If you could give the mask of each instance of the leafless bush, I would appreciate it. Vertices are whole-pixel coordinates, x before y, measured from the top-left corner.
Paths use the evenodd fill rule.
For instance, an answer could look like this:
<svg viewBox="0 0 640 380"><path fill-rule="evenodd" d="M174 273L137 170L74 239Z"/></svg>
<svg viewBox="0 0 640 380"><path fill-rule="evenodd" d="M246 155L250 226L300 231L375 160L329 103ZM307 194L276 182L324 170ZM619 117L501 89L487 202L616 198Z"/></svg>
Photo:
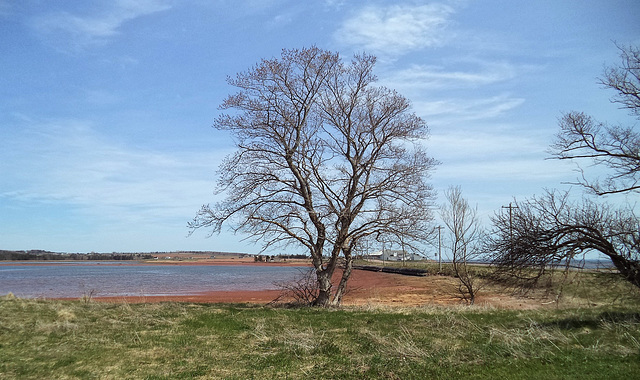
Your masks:
<svg viewBox="0 0 640 380"><path fill-rule="evenodd" d="M279 296L274 301L273 299L272 304L284 303L293 306L308 306L312 305L318 295L319 289L315 273L315 269L310 267L311 268L300 269L298 275L292 281L280 282L274 283L281 291Z"/></svg>
<svg viewBox="0 0 640 380"><path fill-rule="evenodd" d="M458 280L456 291L457 295L468 304L473 305L481 285L474 270L470 267L469 262L481 255L480 244L482 234L476 209L471 207L463 197L460 187L450 187L445 193L447 203L442 206L440 214L447 230L445 237L446 245L452 254L452 266L454 275Z"/></svg>

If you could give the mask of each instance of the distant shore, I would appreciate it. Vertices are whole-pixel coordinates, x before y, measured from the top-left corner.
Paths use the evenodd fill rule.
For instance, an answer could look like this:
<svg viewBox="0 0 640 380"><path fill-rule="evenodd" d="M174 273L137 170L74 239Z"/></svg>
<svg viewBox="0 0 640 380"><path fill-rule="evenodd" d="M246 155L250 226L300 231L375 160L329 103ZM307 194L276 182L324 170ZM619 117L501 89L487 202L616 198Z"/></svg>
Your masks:
<svg viewBox="0 0 640 380"><path fill-rule="evenodd" d="M0 261L0 266L13 265L50 265L63 264L86 265L218 265L269 266L311 266L310 260L292 259L278 261L260 262L251 257L245 257L243 258L235 258L205 259L201 258L191 259L158 259L136 260L125 260L121 261L111 260L19 260L8 260Z"/></svg>
<svg viewBox="0 0 640 380"><path fill-rule="evenodd" d="M342 304L347 305L420 306L429 305L453 305L462 304L456 293L458 284L455 278L447 276L430 276L420 277L362 270L353 270ZM158 266L247 266L276 267L280 266L293 267L311 267L310 260L294 259L282 261L259 262L250 257L196 258L185 258L157 259L138 261L89 261L85 260L71 261L0 261L0 266L41 265L66 265L129 266L133 265ZM191 294L175 295L109 296L91 296L92 300L98 302L132 303L182 302L205 303L246 303L267 304L281 296L281 290L266 289L262 290L207 291L201 292L195 291ZM539 300L517 297L513 295L485 289L476 300L476 304L492 307L512 309L534 309L542 306ZM337 270L332 281L337 285L342 271ZM79 299L75 298L55 298L58 299Z"/></svg>

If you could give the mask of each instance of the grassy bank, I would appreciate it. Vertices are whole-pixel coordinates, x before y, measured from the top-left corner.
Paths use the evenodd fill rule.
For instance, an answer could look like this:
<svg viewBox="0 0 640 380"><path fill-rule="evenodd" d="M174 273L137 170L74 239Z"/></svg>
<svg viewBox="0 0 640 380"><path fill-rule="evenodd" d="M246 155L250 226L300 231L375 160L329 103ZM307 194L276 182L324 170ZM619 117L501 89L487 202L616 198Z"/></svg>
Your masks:
<svg viewBox="0 0 640 380"><path fill-rule="evenodd" d="M513 311L476 308L359 309L324 310L270 308L257 306L171 303L159 304L110 304L76 301L49 301L12 299L8 297L0 300L0 378L163 379L217 378L243 379L258 378L320 379L333 378L488 378L548 379L577 378L586 379L629 378L640 372L640 307L627 306L527 311Z"/></svg>

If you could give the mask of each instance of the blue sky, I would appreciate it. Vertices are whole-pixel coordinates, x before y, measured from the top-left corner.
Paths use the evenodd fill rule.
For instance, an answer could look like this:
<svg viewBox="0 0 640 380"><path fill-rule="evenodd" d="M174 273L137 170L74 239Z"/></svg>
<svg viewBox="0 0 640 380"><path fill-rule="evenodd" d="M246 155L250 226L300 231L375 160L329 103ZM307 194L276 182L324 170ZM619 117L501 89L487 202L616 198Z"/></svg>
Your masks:
<svg viewBox="0 0 640 380"><path fill-rule="evenodd" d="M544 188L568 188L561 182L576 179L573 164L544 159L547 148L557 130L557 119L563 111L580 110L608 123L631 123L635 120L608 100L614 94L595 83L604 66L618 64L618 51L613 43L640 45L640 4L637 0L467 1L419 1L171 0L70 1L0 0L0 249L41 249L70 252L209 250L258 253L259 247L241 243L241 237L226 233L206 239L207 231L198 231L188 239L186 224L203 203L214 202L215 172L222 158L234 150L230 136L211 128L219 104L232 90L225 77L247 69L261 59L279 56L281 49L317 46L342 53L345 59L362 50L378 56L378 80L413 100L414 111L426 120L432 132L427 145L431 155L442 162L431 179L439 194L450 185L460 185L469 202L476 205L484 220L510 201L541 193Z"/></svg>

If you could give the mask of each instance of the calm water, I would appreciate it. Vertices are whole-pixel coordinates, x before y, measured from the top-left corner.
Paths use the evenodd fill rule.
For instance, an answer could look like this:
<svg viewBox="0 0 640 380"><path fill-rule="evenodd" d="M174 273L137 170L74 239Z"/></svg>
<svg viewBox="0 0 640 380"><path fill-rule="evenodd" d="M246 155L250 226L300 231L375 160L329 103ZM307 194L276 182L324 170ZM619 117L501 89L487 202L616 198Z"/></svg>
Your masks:
<svg viewBox="0 0 640 380"><path fill-rule="evenodd" d="M0 296L10 292L17 296L30 298L81 297L92 292L94 296L143 296L166 295L190 295L209 291L277 289L276 282L291 280L298 276L304 267L184 265L138 265L134 263L112 262L78 263L69 262L53 264L0 265Z"/></svg>

